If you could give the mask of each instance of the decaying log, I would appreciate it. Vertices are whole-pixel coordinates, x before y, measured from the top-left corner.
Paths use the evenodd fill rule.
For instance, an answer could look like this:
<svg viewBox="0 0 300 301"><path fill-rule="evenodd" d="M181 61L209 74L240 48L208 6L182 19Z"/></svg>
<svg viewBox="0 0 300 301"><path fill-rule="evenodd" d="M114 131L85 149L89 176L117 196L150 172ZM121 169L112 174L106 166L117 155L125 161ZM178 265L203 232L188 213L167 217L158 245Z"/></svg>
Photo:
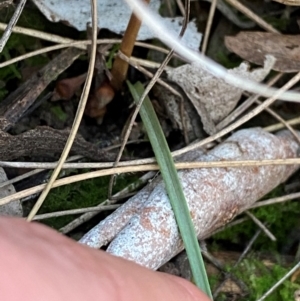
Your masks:
<svg viewBox="0 0 300 301"><path fill-rule="evenodd" d="M82 238L80 242L97 248L113 239L107 250L111 253L136 262L149 268L156 269L166 262L182 250L183 246L172 210L162 180L157 180L145 188L106 219L100 223ZM183 188L198 237L202 239L207 237L218 228L226 224L238 214L248 209L252 204L285 180L296 170L298 166L283 166L275 165L234 168L209 168L185 170L179 172ZM238 131L224 142L206 154L196 155L198 161L252 160L293 158L297 156L298 146L292 135L287 131L274 135L268 133L258 128ZM191 152L185 155L185 160L195 160L195 153Z"/></svg>

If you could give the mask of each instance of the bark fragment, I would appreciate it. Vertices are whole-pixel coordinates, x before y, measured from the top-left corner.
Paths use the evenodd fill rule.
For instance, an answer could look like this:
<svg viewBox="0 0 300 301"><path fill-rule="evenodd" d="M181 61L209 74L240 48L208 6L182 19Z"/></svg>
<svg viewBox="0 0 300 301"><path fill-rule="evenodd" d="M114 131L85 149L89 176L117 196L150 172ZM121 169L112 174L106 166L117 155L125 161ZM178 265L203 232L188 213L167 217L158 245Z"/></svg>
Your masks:
<svg viewBox="0 0 300 301"><path fill-rule="evenodd" d="M271 55L275 57L276 61L272 69L281 72L298 72L300 69L300 42L299 35L284 35L276 33L266 32L246 32L241 32L235 36L225 36L225 44L228 49L248 61L259 65L263 65L266 55Z"/></svg>
<svg viewBox="0 0 300 301"><path fill-rule="evenodd" d="M0 129L0 160L4 161L13 160L22 157L37 157L58 158L64 148L65 144L70 133L69 130L58 130L45 126L41 126L18 135L13 136L5 132ZM111 161L115 159L116 155L112 152L105 151L99 148L95 145L84 140L82 136L78 134L72 146L71 154L81 155L98 161Z"/></svg>

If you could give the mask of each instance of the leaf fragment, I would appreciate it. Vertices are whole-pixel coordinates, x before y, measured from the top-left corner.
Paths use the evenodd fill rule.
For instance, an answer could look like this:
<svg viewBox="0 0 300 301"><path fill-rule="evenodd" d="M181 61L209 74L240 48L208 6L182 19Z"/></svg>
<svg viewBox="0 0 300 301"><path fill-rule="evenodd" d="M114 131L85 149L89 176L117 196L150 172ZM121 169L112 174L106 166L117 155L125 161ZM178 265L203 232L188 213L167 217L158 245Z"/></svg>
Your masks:
<svg viewBox="0 0 300 301"><path fill-rule="evenodd" d="M167 71L168 79L177 83L184 91L192 103L201 118L205 131L210 134L214 134L216 130L215 125L225 118L235 107L240 99L243 90L230 85L221 79L214 76L197 64L194 63L190 64L186 64L177 68ZM228 70L229 74L239 75L238 76L257 81L262 81L272 68L274 64L275 60L272 56L266 56L264 67L249 71L249 66L245 61L238 67Z"/></svg>
<svg viewBox="0 0 300 301"><path fill-rule="evenodd" d="M272 69L281 72L296 72L300 71L300 35L284 35L266 32L241 32L234 36L225 36L225 44L228 49L246 60L259 65L263 64L266 55L271 55L275 57L276 61Z"/></svg>

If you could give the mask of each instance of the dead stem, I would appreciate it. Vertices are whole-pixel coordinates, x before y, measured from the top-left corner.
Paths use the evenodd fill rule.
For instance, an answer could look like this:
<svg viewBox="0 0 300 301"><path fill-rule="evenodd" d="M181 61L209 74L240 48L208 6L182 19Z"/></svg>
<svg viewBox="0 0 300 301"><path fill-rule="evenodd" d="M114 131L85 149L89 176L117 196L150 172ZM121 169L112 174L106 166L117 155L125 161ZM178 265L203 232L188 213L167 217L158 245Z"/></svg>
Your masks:
<svg viewBox="0 0 300 301"><path fill-rule="evenodd" d="M120 52L124 54L129 57L131 56L135 43L141 24L141 20L133 13L132 13L121 43L120 48ZM129 64L118 56L117 56L114 61L111 71L112 79L110 82L110 85L114 91L119 91L121 88L123 83L126 78ZM104 85L101 85L97 90L97 108L102 109L110 102L111 102L114 96L114 93L110 93L108 98L107 91L107 87L104 87L108 84L105 80ZM144 0L145 4L149 4L150 0Z"/></svg>
<svg viewBox="0 0 300 301"><path fill-rule="evenodd" d="M122 42L120 46L120 51L126 55L126 56L130 57L132 53L137 35L141 25L141 21L136 15L132 13L132 14L123 37ZM128 69L128 63L124 61L119 57L115 58L111 71L112 77L111 84L115 91L121 88L122 84L126 78ZM151 0L144 0L144 2L148 4Z"/></svg>

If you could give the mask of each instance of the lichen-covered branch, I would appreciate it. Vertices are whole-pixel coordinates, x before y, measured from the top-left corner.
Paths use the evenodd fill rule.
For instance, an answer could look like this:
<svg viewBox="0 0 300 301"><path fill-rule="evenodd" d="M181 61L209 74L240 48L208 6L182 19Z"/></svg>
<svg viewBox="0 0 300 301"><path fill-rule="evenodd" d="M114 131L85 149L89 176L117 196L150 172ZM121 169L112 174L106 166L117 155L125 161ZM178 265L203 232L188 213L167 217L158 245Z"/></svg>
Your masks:
<svg viewBox="0 0 300 301"><path fill-rule="evenodd" d="M107 251L113 254L136 262L149 268L156 269L182 250L183 246L172 210L162 180L158 179L146 187L134 197L83 237L80 242L97 248L115 237L108 247ZM199 239L207 237L214 231L227 223L238 214L246 210L255 202L278 185L283 182L296 170L298 166L280 166L259 166L235 168L209 168L185 170L180 171L179 174L195 228ZM292 135L285 131L275 136L257 128L238 131L228 139L208 153L199 155L194 152L187 153L184 159L198 161L252 160L288 158L297 157L298 146Z"/></svg>

